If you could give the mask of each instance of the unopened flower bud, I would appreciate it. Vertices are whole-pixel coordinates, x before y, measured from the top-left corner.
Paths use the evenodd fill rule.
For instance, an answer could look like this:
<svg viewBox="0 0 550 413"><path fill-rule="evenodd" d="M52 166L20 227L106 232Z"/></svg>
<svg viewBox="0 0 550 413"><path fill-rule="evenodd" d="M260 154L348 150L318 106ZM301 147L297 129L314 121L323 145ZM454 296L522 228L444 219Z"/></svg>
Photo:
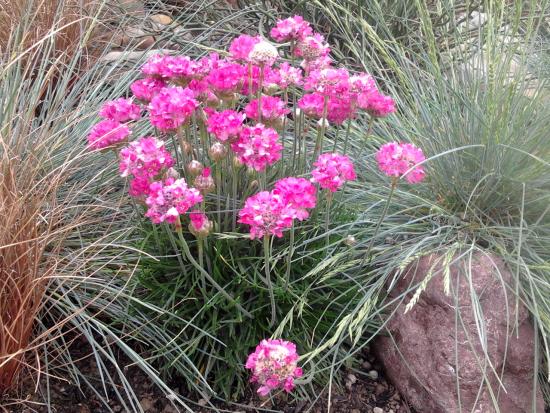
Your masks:
<svg viewBox="0 0 550 413"><path fill-rule="evenodd" d="M241 161L238 157L233 157L233 165L235 168L236 169L241 169L239 168L243 167L243 163Z"/></svg>
<svg viewBox="0 0 550 413"><path fill-rule="evenodd" d="M227 156L228 150L226 146L220 142L216 142L209 148L208 153L211 159L215 162L217 162L223 159Z"/></svg>
<svg viewBox="0 0 550 413"><path fill-rule="evenodd" d="M166 177L175 179L179 179L180 177L180 176L179 172L175 169L171 167L166 172Z"/></svg>
<svg viewBox="0 0 550 413"><path fill-rule="evenodd" d="M323 118L322 118L317 121L317 124L319 128L323 128L323 124L326 130L330 125L327 119Z"/></svg>
<svg viewBox="0 0 550 413"><path fill-rule="evenodd" d="M212 192L215 188L215 184L211 174L210 168L204 168L201 174L196 177L194 181L194 187L200 191L202 195L206 195L208 193Z"/></svg>
<svg viewBox="0 0 550 413"><path fill-rule="evenodd" d="M191 153L192 149L192 145L185 141L182 141L180 147L183 152L183 153L187 155Z"/></svg>
<svg viewBox="0 0 550 413"><path fill-rule="evenodd" d="M198 238L203 238L209 235L213 228L213 224L207 217L204 213L198 211L194 211L190 213L190 221L189 228L190 232Z"/></svg>
<svg viewBox="0 0 550 413"><path fill-rule="evenodd" d="M264 90L267 95L272 95L276 93L280 89L278 85L275 83L270 83L264 87Z"/></svg>
<svg viewBox="0 0 550 413"><path fill-rule="evenodd" d="M187 164L186 169L186 170L190 175L195 176L200 175L203 171L204 167L200 162L196 160L192 160Z"/></svg>

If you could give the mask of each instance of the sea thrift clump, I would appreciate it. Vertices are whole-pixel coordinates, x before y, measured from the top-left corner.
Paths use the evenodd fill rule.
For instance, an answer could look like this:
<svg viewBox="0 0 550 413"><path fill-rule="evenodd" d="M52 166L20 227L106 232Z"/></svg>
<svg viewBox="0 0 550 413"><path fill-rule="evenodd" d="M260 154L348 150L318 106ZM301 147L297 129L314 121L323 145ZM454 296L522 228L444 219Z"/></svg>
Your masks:
<svg viewBox="0 0 550 413"><path fill-rule="evenodd" d="M235 38L231 43L229 49L230 54L233 59L238 60L245 62L249 61L249 56L255 45L259 43L262 39L258 36L252 36L244 34Z"/></svg>
<svg viewBox="0 0 550 413"><path fill-rule="evenodd" d="M158 224L164 222L175 223L180 215L186 213L189 209L203 200L202 196L198 190L194 188L189 188L183 178L175 180L172 178L167 178L164 182L156 181L150 184L149 189L149 195L145 201L148 209L145 215L150 218L153 223Z"/></svg>
<svg viewBox="0 0 550 413"><path fill-rule="evenodd" d="M270 391L280 388L289 393L294 387L294 379L302 376L302 369L298 367L297 362L299 357L296 350L296 345L291 342L278 339L262 340L253 353L248 356L245 367L252 372L251 382L260 384L260 386L257 391L260 395L264 396L268 395Z"/></svg>
<svg viewBox="0 0 550 413"><path fill-rule="evenodd" d="M168 87L160 91L151 101L148 107L151 124L159 129L164 131L176 129L187 121L194 111L198 106L198 102L195 100L193 91L188 88L176 87Z"/></svg>
<svg viewBox="0 0 550 413"><path fill-rule="evenodd" d="M207 117L207 130L215 136L219 141L224 142L235 140L241 132L246 115L233 110L228 109L221 112L217 112L213 110L206 111Z"/></svg>
<svg viewBox="0 0 550 413"><path fill-rule="evenodd" d="M261 118L262 122L268 123L272 123L277 121L290 112L290 111L286 106L283 100L278 97L266 96L265 95L261 97L261 112L262 110ZM245 108L245 113L247 117L259 121L259 116L258 112L259 104L257 99L250 102Z"/></svg>
<svg viewBox="0 0 550 413"><path fill-rule="evenodd" d="M134 82L129 86L134 96L140 101L147 103L159 92L167 85L163 80L155 78L144 78L146 79L141 79Z"/></svg>
<svg viewBox="0 0 550 413"><path fill-rule="evenodd" d="M243 208L239 213L239 222L250 226L250 238L253 239L271 235L278 237L282 237L284 230L291 227L295 213L294 209L285 201L281 195L266 191L262 191L247 199Z"/></svg>
<svg viewBox="0 0 550 413"><path fill-rule="evenodd" d="M166 150L164 142L153 137L145 137L132 142L128 146L122 149L119 154L119 170L122 177L126 177L132 175L135 177L154 177L160 174L164 170L169 168L174 165L174 161L170 153Z"/></svg>
<svg viewBox="0 0 550 413"><path fill-rule="evenodd" d="M256 124L255 126L249 127L245 127L240 134L238 140L231 145L232 149L243 164L258 171L263 171L269 165L271 165L280 159L283 147L279 142L279 137L277 133L274 129L266 127L262 124Z"/></svg>
<svg viewBox="0 0 550 413"><path fill-rule="evenodd" d="M194 211L189 214L190 220L189 228L190 232L198 238L203 238L209 235L212 230L213 226L212 222L208 220L207 216L202 212L198 211Z"/></svg>
<svg viewBox="0 0 550 413"><path fill-rule="evenodd" d="M136 120L140 118L141 110L140 106L133 103L132 99L119 98L115 100L107 102L103 105L99 113L100 116L106 119L110 119L119 122L126 122L132 120Z"/></svg>
<svg viewBox="0 0 550 413"><path fill-rule="evenodd" d="M314 164L315 168L312 172L312 181L319 183L320 188L327 189L332 192L336 192L347 181L356 179L356 175L354 169L353 164L347 156L336 153L326 153L319 156L318 160Z"/></svg>
<svg viewBox="0 0 550 413"><path fill-rule="evenodd" d="M121 143L127 139L131 133L130 129L124 124L110 119L106 119L96 124L91 130L87 138L89 146L93 149L103 149L109 146Z"/></svg>
<svg viewBox="0 0 550 413"><path fill-rule="evenodd" d="M377 153L376 158L380 170L390 177L401 177L410 169L414 167L404 178L410 183L417 183L422 181L425 176L425 172L422 166L413 167L417 164L422 162L426 159L421 149L409 143L404 143L390 142L382 146Z"/></svg>
<svg viewBox="0 0 550 413"><path fill-rule="evenodd" d="M309 213L307 209L315 208L317 200L316 198L317 190L315 186L308 180L304 178L288 177L277 181L273 190L273 193L281 196L284 202L285 202L294 210L294 217L301 221L309 217Z"/></svg>
<svg viewBox="0 0 550 413"><path fill-rule="evenodd" d="M300 40L312 34L312 30L310 26L309 22L305 21L302 16L296 15L286 19L277 21L276 26L271 29L270 34L273 39L280 43L284 42Z"/></svg>

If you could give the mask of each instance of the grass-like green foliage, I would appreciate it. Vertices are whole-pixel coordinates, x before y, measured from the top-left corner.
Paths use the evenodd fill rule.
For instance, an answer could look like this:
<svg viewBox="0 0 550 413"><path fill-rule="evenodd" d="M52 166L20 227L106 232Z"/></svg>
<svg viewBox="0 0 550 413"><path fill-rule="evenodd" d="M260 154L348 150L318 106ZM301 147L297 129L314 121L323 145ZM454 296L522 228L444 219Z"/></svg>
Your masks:
<svg viewBox="0 0 550 413"><path fill-rule="evenodd" d="M548 122L550 118L548 74L543 65L548 61L548 23L538 17L548 11L548 2L514 2L512 6L501 2L488 2L470 9L454 1L427 2L357 1L331 1L293 2L288 8L289 13L302 13L324 27L332 28L331 36L339 44L338 59L347 62L352 61L361 68L394 81L383 83L397 104L397 115L375 126L364 161L369 182L367 186L351 185L357 201L365 205L366 213L355 223L362 228L360 249L369 242L389 191L389 186L384 178L374 179L376 167L373 155L380 141L395 140L410 141L422 148L429 159L425 165L428 177L423 185L412 187L400 184L376 238L373 253L371 278L373 282L363 302L370 303L374 296L384 298L385 287L418 257L433 253L463 253L466 258L478 250L493 252L504 259L514 276L513 285L506 286L511 302L522 302L529 308L537 333L536 342L544 360L537 364L544 384L548 376L550 293L550 143L548 137ZM360 313L360 305L351 314L357 325L377 319L385 306L374 306L371 311ZM485 12L486 21L480 26L469 20L473 12ZM368 126L359 120L351 127L354 134L362 136ZM480 337L484 330L484 321L479 315Z"/></svg>

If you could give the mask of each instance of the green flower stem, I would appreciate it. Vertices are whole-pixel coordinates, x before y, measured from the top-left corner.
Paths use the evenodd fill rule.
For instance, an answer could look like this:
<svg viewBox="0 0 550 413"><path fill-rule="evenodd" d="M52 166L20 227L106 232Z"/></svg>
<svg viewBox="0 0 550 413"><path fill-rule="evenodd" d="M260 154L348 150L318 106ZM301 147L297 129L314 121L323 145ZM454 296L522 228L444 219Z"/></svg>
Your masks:
<svg viewBox="0 0 550 413"><path fill-rule="evenodd" d="M232 204L233 215L232 220L232 227L233 233L236 229L237 213L237 194L238 186L237 188L238 183L237 178L237 169L234 163L232 161L232 197L233 195Z"/></svg>
<svg viewBox="0 0 550 413"><path fill-rule="evenodd" d="M290 230L289 251L287 257L287 266L285 276L285 280L284 291L288 290L290 279L291 266L294 249L295 232L295 228L294 224L293 224Z"/></svg>
<svg viewBox="0 0 550 413"><path fill-rule="evenodd" d="M221 225L221 185L222 181L221 166L221 162L216 163L216 176L217 206L217 213L218 227L218 231L222 232Z"/></svg>
<svg viewBox="0 0 550 413"><path fill-rule="evenodd" d="M260 73L258 89L257 95L258 103L258 123L262 123L262 98L261 100L262 94L264 75L264 67L263 63L260 67Z"/></svg>
<svg viewBox="0 0 550 413"><path fill-rule="evenodd" d="M266 284L268 288L270 298L271 306L271 318L270 322L269 327L271 327L275 324L276 316L276 309L274 293L273 287L271 282L270 271L270 239L269 235L265 235L263 239L264 254L265 266L265 278Z"/></svg>
<svg viewBox="0 0 550 413"><path fill-rule="evenodd" d="M390 203L398 183L398 177L392 177L391 188L386 202L382 213L377 223L374 233L371 238L369 245L361 262L360 266L361 268L369 257L369 255L374 243L374 241L377 235L381 225L388 211Z"/></svg>
<svg viewBox="0 0 550 413"><path fill-rule="evenodd" d="M347 122L346 133L344 143L343 155L347 154L347 152L349 140L350 133L352 120L350 119L349 118ZM370 120L369 121L370 123Z"/></svg>
<svg viewBox="0 0 550 413"><path fill-rule="evenodd" d="M325 227L326 246L327 250L327 255L328 253L328 249L330 242L329 230L330 222L330 213L333 197L333 193L327 190L326 198L327 198L326 208Z"/></svg>
<svg viewBox="0 0 550 413"><path fill-rule="evenodd" d="M248 66L248 98L249 102L252 101L252 86L253 82L252 75L253 72L251 63L249 63Z"/></svg>
<svg viewBox="0 0 550 413"><path fill-rule="evenodd" d="M192 255L190 251L187 243L183 235L181 224L178 219L176 228L184 257L189 260L189 261L202 276L211 284L229 301L236 306L239 311L244 315L249 318L253 318L251 314L246 310L228 293L215 281L212 277L195 259Z"/></svg>
<svg viewBox="0 0 550 413"><path fill-rule="evenodd" d="M368 126L367 133L365 139L368 139L370 136L373 130L373 126L375 118L374 116L370 116Z"/></svg>
<svg viewBox="0 0 550 413"><path fill-rule="evenodd" d="M182 126L177 129L177 135L181 151L182 159L182 165L180 165L180 167L184 172L185 170L185 166L187 162L187 155L185 150L186 144L185 132Z"/></svg>
<svg viewBox="0 0 550 413"><path fill-rule="evenodd" d="M321 152L322 150L322 146L325 133L327 120L326 120L328 109L328 96L324 96L323 113L321 120L321 124L318 130L317 139L314 152L314 157L313 161L315 161Z"/></svg>

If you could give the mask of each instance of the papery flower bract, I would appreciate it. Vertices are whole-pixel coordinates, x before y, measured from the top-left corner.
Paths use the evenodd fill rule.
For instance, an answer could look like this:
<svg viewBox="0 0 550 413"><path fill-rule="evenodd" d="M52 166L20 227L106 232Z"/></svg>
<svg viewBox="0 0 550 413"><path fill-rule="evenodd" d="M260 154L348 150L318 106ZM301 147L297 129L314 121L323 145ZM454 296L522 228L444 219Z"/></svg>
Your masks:
<svg viewBox="0 0 550 413"><path fill-rule="evenodd" d="M312 30L309 22L305 21L302 16L296 15L286 19L277 21L276 26L271 29L270 34L273 39L280 43L290 41L294 41L302 39L312 34Z"/></svg>
<svg viewBox="0 0 550 413"><path fill-rule="evenodd" d="M118 99L111 101L105 103L102 107L99 113L100 116L106 119L110 119L119 122L126 122L130 120L138 120L141 114L141 110L140 106L133 103L132 99L118 98Z"/></svg>
<svg viewBox="0 0 550 413"><path fill-rule="evenodd" d="M286 106L283 100L278 97L267 96L263 95L261 99L262 122L271 123L276 121L290 112L290 111ZM245 108L245 113L247 118L259 120L259 116L258 112L259 104L258 100L254 98Z"/></svg>
<svg viewBox="0 0 550 413"><path fill-rule="evenodd" d="M194 97L194 92L188 88L176 87L167 87L162 90L153 98L148 106L150 121L152 125L163 131L167 131L176 129L187 121L199 104Z"/></svg>
<svg viewBox="0 0 550 413"><path fill-rule="evenodd" d="M251 382L260 384L260 386L257 391L260 395L264 396L268 395L270 391L280 388L289 393L294 387L294 379L301 377L303 373L301 368L297 366L298 356L295 343L278 339L268 339L262 340L253 353L248 356L245 367L252 371Z"/></svg>
<svg viewBox="0 0 550 413"><path fill-rule="evenodd" d="M239 212L239 218L238 222L250 226L250 238L253 239L271 235L278 237L283 237L283 230L290 228L295 214L294 209L285 201L281 195L266 191L262 191L246 199L244 207Z"/></svg>
<svg viewBox="0 0 550 413"><path fill-rule="evenodd" d="M330 52L330 46L326 42L324 37L317 33L313 34L305 37L299 41L294 51L294 53L297 57L301 57L309 61L318 59L318 58L327 56Z"/></svg>
<svg viewBox="0 0 550 413"><path fill-rule="evenodd" d="M106 119L93 126L87 138L89 146L94 149L102 149L112 145L118 144L126 140L131 133L130 129L124 124L110 119Z"/></svg>
<svg viewBox="0 0 550 413"><path fill-rule="evenodd" d="M326 153L320 155L316 162L313 164L316 168L312 172L312 181L318 183L321 188L334 192L343 186L346 181L355 180L356 176L352 162L347 156L336 153Z"/></svg>
<svg viewBox="0 0 550 413"><path fill-rule="evenodd" d="M167 85L163 80L155 78L146 78L137 80L131 84L130 88L134 96L139 100L147 103L161 90Z"/></svg>
<svg viewBox="0 0 550 413"><path fill-rule="evenodd" d="M316 187L308 180L304 178L288 177L276 181L273 191L273 193L281 196L284 202L285 202L294 210L294 217L301 221L309 217L309 212L306 210L316 207L317 198L316 200L317 191Z"/></svg>
<svg viewBox="0 0 550 413"><path fill-rule="evenodd" d="M228 142L235 140L241 132L246 115L233 110L228 109L221 112L217 112L213 110L204 110L207 114L207 130L215 136L221 142Z"/></svg>
<svg viewBox="0 0 550 413"><path fill-rule="evenodd" d="M317 93L312 93L310 94L305 94L300 98L298 102L298 106L304 113L307 116L315 118L319 118L322 117L323 111L324 102L324 98L321 94Z"/></svg>
<svg viewBox="0 0 550 413"><path fill-rule="evenodd" d="M158 181L152 182L149 187L149 195L144 203L149 207L145 215L150 218L153 223L158 224L164 222L175 223L180 215L186 213L189 209L203 200L202 196L198 190L194 188L189 188L183 178L175 180L172 178L167 178L164 182Z"/></svg>
<svg viewBox="0 0 550 413"><path fill-rule="evenodd" d="M272 66L279 56L278 52L275 46L264 40L262 40L254 45L248 56L247 61L255 65L264 66Z"/></svg>
<svg viewBox="0 0 550 413"><path fill-rule="evenodd" d="M174 161L170 153L166 150L164 142L154 137L144 137L136 141L131 142L127 147L121 149L119 156L119 170L122 177L132 175L135 177L155 177L160 174L163 170L167 169L174 165Z"/></svg>
<svg viewBox="0 0 550 413"><path fill-rule="evenodd" d="M357 100L357 106L362 109L366 110L371 116L378 117L383 117L387 116L395 111L395 103L393 99L389 96L382 95L378 91L373 93L362 93L358 95Z"/></svg>
<svg viewBox="0 0 550 413"><path fill-rule="evenodd" d="M198 238L203 238L207 236L211 231L213 227L212 223L203 212L199 211L194 211L189 214L190 220L189 228L190 232Z"/></svg>
<svg viewBox="0 0 550 413"><path fill-rule="evenodd" d="M261 38L258 36L253 36L242 34L234 39L231 43L229 49L230 54L233 59L245 62L249 60L249 53L253 50L254 46L260 42Z"/></svg>
<svg viewBox="0 0 550 413"><path fill-rule="evenodd" d="M380 170L390 177L400 177L417 164L422 162L426 159L421 149L409 143L404 143L390 142L382 146L376 154L376 158ZM404 178L410 183L416 183L421 182L425 176L424 168L420 165L411 170Z"/></svg>
<svg viewBox="0 0 550 413"><path fill-rule="evenodd" d="M262 124L256 124L255 126L243 128L237 141L233 142L231 146L236 155L243 164L258 171L263 171L269 165L271 165L281 158L282 146L279 142L279 137L277 133L274 129L266 127Z"/></svg>

